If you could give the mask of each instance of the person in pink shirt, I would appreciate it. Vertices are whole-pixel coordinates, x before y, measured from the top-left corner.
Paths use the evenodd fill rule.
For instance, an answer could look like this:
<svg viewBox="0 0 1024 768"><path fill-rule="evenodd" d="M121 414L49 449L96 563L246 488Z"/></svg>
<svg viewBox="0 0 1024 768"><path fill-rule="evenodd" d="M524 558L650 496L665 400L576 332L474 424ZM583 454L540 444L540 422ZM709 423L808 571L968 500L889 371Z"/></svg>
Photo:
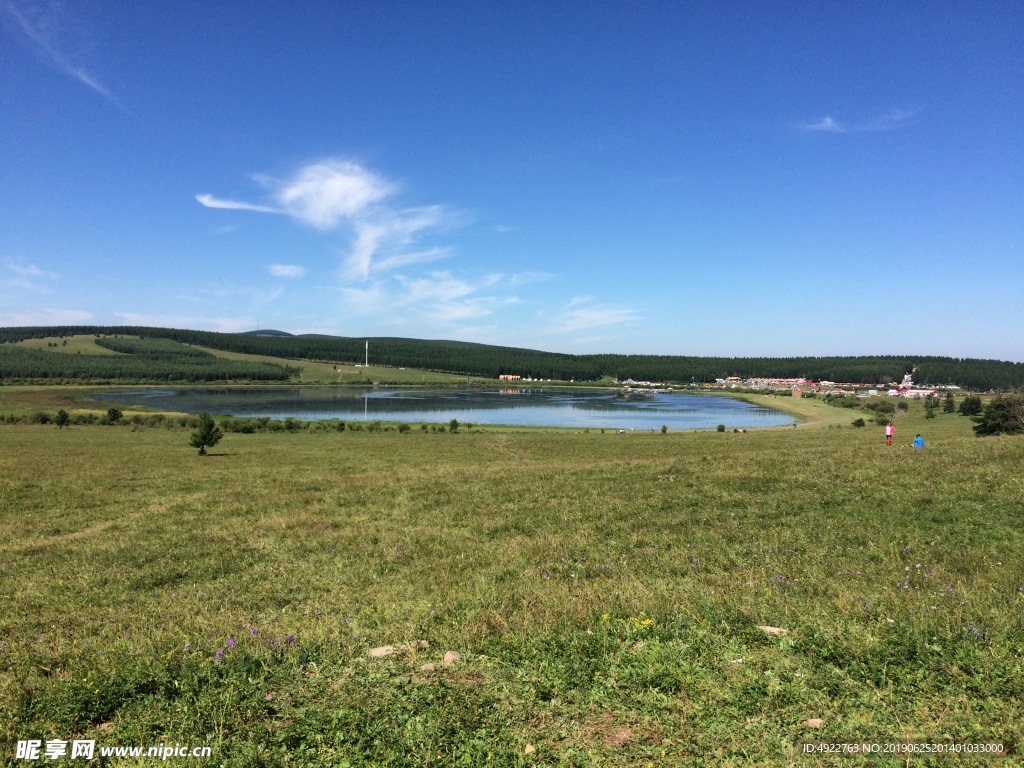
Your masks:
<svg viewBox="0 0 1024 768"><path fill-rule="evenodd" d="M893 436L895 432L895 427L889 421L884 428L884 432L886 439L886 445L891 447Z"/></svg>

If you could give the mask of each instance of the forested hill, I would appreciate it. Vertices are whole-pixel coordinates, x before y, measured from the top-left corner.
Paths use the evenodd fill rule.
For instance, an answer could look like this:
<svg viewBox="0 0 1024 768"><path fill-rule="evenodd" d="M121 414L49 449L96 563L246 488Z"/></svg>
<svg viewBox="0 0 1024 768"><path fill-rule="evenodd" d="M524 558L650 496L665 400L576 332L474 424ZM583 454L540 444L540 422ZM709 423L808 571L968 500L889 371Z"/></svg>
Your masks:
<svg viewBox="0 0 1024 768"><path fill-rule="evenodd" d="M404 367L496 377L500 374L516 374L526 377L560 380L593 381L605 376L641 380L683 382L708 382L729 376L752 377L801 377L816 380L875 383L898 381L913 370L915 382L934 385L953 384L976 390L1001 390L1024 389L1024 363L928 356L749 358L722 358L655 355L575 355L454 341L441 341L395 338L370 338L370 363L376 365ZM317 335L277 336L126 326L55 326L0 328L0 344L34 338L81 335L111 335L161 338L220 350L285 358L345 362L363 362L366 339Z"/></svg>

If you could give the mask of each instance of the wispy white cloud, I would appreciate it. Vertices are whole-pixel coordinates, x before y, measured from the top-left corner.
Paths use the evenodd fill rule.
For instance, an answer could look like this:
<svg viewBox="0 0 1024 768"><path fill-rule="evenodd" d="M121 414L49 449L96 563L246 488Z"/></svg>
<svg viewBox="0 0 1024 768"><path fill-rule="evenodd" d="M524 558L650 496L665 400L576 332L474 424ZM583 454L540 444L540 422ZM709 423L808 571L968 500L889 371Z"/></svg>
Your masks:
<svg viewBox="0 0 1024 768"><path fill-rule="evenodd" d="M94 318L94 314L90 312L70 309L45 309L40 311L6 313L0 314L0 326L35 326L72 325L86 323Z"/></svg>
<svg viewBox="0 0 1024 768"><path fill-rule="evenodd" d="M72 62L71 55L65 52L65 46L62 41L65 36L65 18L63 5L55 2L35 2L29 7L24 5L20 6L13 0L0 0L0 11L10 17L22 32L38 55L48 64L84 85L119 107L121 106L115 97L100 81L81 66Z"/></svg>
<svg viewBox="0 0 1024 768"><path fill-rule="evenodd" d="M238 210L244 210L268 213L281 214L286 212L283 210L267 206L216 198L209 194L204 193L196 195L196 200L205 207L217 209Z"/></svg>
<svg viewBox="0 0 1024 768"><path fill-rule="evenodd" d="M328 159L302 167L292 179L282 182L266 177L256 179L272 190L282 209L291 215L321 230L329 230L365 212L368 208L390 196L396 191L396 185L354 163L335 159Z"/></svg>
<svg viewBox="0 0 1024 768"><path fill-rule="evenodd" d="M804 130L815 132L826 132L843 133L848 131L848 129L829 116L825 116L819 120L803 126Z"/></svg>
<svg viewBox="0 0 1024 768"><path fill-rule="evenodd" d="M351 281L366 281L372 276L411 264L446 257L449 251L442 248L415 248L428 232L455 225L460 217L447 207L438 205L397 208L387 202L400 190L397 184L355 163L335 158L330 158L303 166L292 177L283 180L257 175L256 180L268 190L269 201L256 203L218 198L210 194L196 195L197 201L205 207L282 214L322 231L344 231L351 239L340 274L343 279Z"/></svg>
<svg viewBox="0 0 1024 768"><path fill-rule="evenodd" d="M41 268L34 264L25 264L15 261L6 261L5 266L6 273L0 281L2 285L23 290L45 292L49 290L49 284L60 277L57 273Z"/></svg>
<svg viewBox="0 0 1024 768"><path fill-rule="evenodd" d="M272 276L286 278L301 278L307 273L307 269L302 266L296 265L270 264L268 270Z"/></svg>
<svg viewBox="0 0 1024 768"><path fill-rule="evenodd" d="M801 126L804 131L814 132L846 134L851 133L886 131L903 127L911 123L914 117L918 114L918 110L894 109L878 117L857 123L843 123L830 116L826 116Z"/></svg>
<svg viewBox="0 0 1024 768"><path fill-rule="evenodd" d="M363 285L343 287L341 293L345 309L355 315L385 315L393 324L427 322L448 325L489 315L501 308L518 303L520 299L507 293L508 279L499 273L472 279L456 277L445 271L436 271L414 278L398 275L386 280L374 279Z"/></svg>
<svg viewBox="0 0 1024 768"><path fill-rule="evenodd" d="M130 325L210 330L229 333L255 329L257 322L255 317L205 317L178 315L146 314L127 312L115 312L114 315Z"/></svg>
<svg viewBox="0 0 1024 768"><path fill-rule="evenodd" d="M596 303L589 297L577 297L572 300L551 319L550 331L554 333L573 333L583 330L630 324L641 320L640 313L634 309L606 304Z"/></svg>

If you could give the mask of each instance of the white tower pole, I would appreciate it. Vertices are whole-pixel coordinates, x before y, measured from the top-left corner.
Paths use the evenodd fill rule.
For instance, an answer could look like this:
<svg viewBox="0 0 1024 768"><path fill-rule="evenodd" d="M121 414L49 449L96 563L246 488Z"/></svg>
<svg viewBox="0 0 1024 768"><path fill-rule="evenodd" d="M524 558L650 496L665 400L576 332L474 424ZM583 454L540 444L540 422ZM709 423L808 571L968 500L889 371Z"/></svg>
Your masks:
<svg viewBox="0 0 1024 768"><path fill-rule="evenodd" d="M368 340L366 341L365 350L365 366L368 367Z"/></svg>

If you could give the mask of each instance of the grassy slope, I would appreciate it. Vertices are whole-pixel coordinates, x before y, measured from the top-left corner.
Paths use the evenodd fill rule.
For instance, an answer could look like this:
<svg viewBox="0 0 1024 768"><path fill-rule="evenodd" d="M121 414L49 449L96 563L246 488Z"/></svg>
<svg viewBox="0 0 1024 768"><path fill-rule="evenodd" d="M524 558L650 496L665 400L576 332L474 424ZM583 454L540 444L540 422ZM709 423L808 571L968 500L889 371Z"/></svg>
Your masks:
<svg viewBox="0 0 1024 768"><path fill-rule="evenodd" d="M103 743L210 743L227 765L325 764L392 765L790 764L805 741L1000 742L1020 759L1024 686L1024 573L1020 519L1024 440L974 438L959 415L925 421L917 403L888 450L878 429L805 427L732 434L625 435L487 430L471 434L324 433L228 435L208 459L196 458L184 430L0 426L0 709L14 714L0 747L7 760L13 738L96 737ZM367 648L421 639L431 647L371 661ZM452 648L464 654L463 663L429 672L418 670ZM755 629L760 623L787 628L789 636L773 639ZM831 419L833 409L810 400L798 406ZM917 430L930 440L923 453L907 445ZM826 720L820 731L801 724L812 716Z"/></svg>
<svg viewBox="0 0 1024 768"><path fill-rule="evenodd" d="M465 383L465 376L412 369L404 369L377 366L359 367L349 364L341 365L337 371L332 364L231 352L206 348L201 348L215 356L227 359L284 364L300 368L298 383L313 384L357 383L391 381L406 385L427 384L447 385ZM63 339L55 337L16 342L21 346L52 352L113 355L118 353L95 344L95 337L90 335L68 337L67 345L63 347ZM473 377L473 383L495 383L490 379ZM47 343L55 343L59 346L49 347Z"/></svg>
<svg viewBox="0 0 1024 768"><path fill-rule="evenodd" d="M121 353L102 347L95 344L96 337L91 335L68 336L66 346L62 343L66 340L56 337L23 340L15 345L33 349L41 349L45 351L72 354L78 353L94 355L116 355ZM49 343L56 343L57 347L48 347Z"/></svg>

